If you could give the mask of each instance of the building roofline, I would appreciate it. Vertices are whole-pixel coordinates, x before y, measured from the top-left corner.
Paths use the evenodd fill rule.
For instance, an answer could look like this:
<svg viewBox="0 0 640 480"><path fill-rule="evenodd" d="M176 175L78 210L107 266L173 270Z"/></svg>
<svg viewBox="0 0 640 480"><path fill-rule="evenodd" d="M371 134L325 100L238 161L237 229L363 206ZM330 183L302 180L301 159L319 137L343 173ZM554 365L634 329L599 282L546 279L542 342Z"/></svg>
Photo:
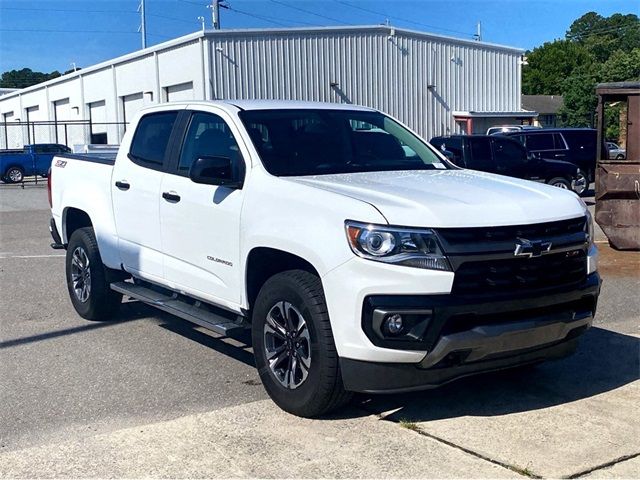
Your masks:
<svg viewBox="0 0 640 480"><path fill-rule="evenodd" d="M389 25L348 25L342 26L302 27L280 28L225 29L226 30L205 30L205 36L214 38L218 36L245 34L246 35L258 35L266 33L273 34L302 33L344 32L361 31L371 31L385 33L392 36L396 34L441 40L454 43L483 47L523 54L525 50L520 48L462 38L410 29L401 28Z"/></svg>
<svg viewBox="0 0 640 480"><path fill-rule="evenodd" d="M77 70L53 79L30 86L2 96L2 100L14 97L21 94L39 90L53 84L70 80L113 66L120 64L161 51L186 43L194 41L204 37L204 32L200 31L189 34L139 50L107 60L91 66Z"/></svg>
<svg viewBox="0 0 640 480"><path fill-rule="evenodd" d="M439 40L457 44L486 48L514 53L524 53L523 49L501 45L458 38L426 32L383 25L355 25L353 26L300 27L288 28L264 28L216 30L199 31L189 34L114 58L50 80L3 95L1 100L6 100L22 94L42 89L57 83L66 81L138 58L168 49L203 38L212 38L228 36L272 34L310 33L366 31L384 33L390 36L397 35L411 36L419 38Z"/></svg>

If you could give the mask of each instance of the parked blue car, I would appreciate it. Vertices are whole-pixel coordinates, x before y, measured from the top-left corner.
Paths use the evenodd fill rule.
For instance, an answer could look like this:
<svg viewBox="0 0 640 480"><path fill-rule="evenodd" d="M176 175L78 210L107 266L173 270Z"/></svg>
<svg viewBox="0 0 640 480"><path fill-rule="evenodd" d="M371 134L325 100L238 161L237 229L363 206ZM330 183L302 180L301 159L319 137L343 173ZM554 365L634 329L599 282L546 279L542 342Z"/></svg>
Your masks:
<svg viewBox="0 0 640 480"><path fill-rule="evenodd" d="M4 150L0 151L0 179L6 183L17 183L22 182L25 176L39 175L43 177L47 175L54 156L63 153L71 153L71 149L64 145L58 144L34 144L32 145L27 145L21 150Z"/></svg>

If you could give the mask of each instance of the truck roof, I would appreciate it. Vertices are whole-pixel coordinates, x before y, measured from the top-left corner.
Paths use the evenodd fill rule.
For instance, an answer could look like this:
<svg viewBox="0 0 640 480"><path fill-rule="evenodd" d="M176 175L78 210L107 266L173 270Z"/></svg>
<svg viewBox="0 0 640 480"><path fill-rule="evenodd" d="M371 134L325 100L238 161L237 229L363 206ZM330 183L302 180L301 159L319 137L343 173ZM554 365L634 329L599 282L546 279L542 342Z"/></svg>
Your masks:
<svg viewBox="0 0 640 480"><path fill-rule="evenodd" d="M310 109L345 110L376 111L375 109L358 105L338 103L285 100L231 100L219 100L207 101L201 100L170 102L156 105L145 108L145 110L170 105L192 105L209 106L214 105L227 109L234 107L241 110L262 110L295 109Z"/></svg>

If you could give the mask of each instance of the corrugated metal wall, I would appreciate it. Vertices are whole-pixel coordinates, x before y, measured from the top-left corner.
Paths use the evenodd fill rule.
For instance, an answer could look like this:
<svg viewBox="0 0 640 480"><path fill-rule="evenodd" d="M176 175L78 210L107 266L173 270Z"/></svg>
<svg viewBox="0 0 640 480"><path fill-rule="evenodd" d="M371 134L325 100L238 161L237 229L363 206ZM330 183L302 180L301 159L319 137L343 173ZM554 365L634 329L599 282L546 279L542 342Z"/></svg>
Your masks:
<svg viewBox="0 0 640 480"><path fill-rule="evenodd" d="M374 107L394 115L428 139L435 135L458 132L452 111L516 111L520 109L520 94L519 51L483 45L399 32L389 36L390 29L314 32L283 32L266 35L228 32L209 36L211 57L211 97L219 99L289 99L353 103Z"/></svg>

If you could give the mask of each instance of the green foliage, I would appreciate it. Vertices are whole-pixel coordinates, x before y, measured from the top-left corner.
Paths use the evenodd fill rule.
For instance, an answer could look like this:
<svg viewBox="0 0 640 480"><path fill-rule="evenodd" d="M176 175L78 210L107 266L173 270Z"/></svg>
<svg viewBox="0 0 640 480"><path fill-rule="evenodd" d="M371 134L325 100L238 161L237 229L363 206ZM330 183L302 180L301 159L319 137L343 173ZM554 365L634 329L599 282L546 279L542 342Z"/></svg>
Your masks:
<svg viewBox="0 0 640 480"><path fill-rule="evenodd" d="M25 68L20 70L13 70L3 73L0 78L0 87L5 88L24 88L61 76L60 72L56 71L49 73L35 72L28 68Z"/></svg>
<svg viewBox="0 0 640 480"><path fill-rule="evenodd" d="M567 40L557 40L553 42L548 42L537 48L527 55L528 65L523 67L523 93L531 95L558 95L562 90L562 82L575 70L580 67L587 67L592 64L592 58L588 51L580 44Z"/></svg>
<svg viewBox="0 0 640 480"><path fill-rule="evenodd" d="M604 17L594 12L589 12L573 22L563 39L545 43L527 54L529 65L523 68L523 94L564 95L564 106L560 112L563 125L568 126L592 126L597 102L595 94L595 86L601 82L626 81L640 80L640 19L634 14L615 14L609 17ZM614 125L613 120L610 124L611 138L615 138Z"/></svg>

